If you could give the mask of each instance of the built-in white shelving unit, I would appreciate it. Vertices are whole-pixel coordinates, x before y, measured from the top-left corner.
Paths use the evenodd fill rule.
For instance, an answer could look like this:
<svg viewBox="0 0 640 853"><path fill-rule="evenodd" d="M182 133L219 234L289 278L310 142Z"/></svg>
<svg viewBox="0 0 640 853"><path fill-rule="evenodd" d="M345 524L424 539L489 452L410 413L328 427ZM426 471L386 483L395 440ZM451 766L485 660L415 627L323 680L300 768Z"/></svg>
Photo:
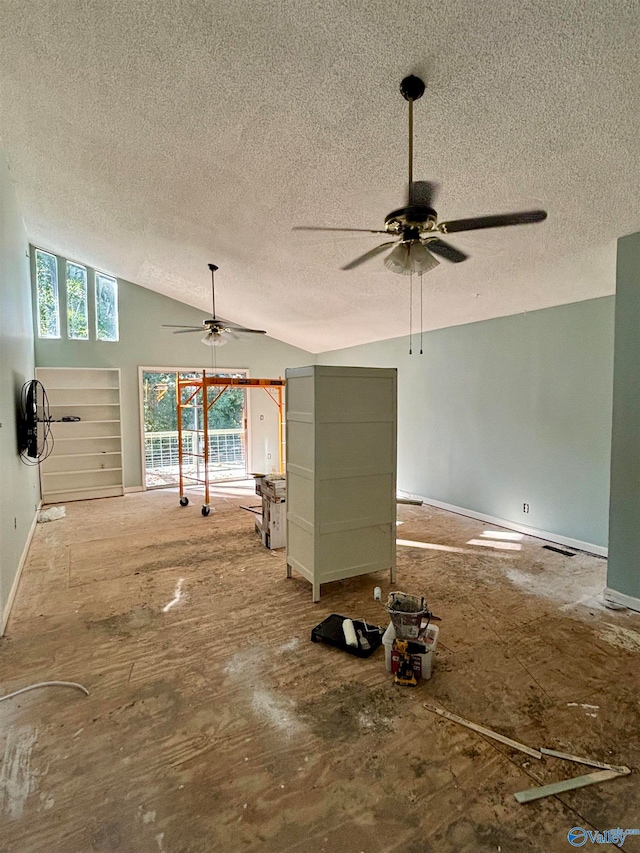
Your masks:
<svg viewBox="0 0 640 853"><path fill-rule="evenodd" d="M313 600L318 602L322 583L386 569L391 571L391 582L395 581L396 495L396 441L397 373L395 369L318 366L288 369L286 375L287 481L287 576L295 569L312 583Z"/></svg>
<svg viewBox="0 0 640 853"><path fill-rule="evenodd" d="M36 377L43 385L47 394L52 420L51 427L54 444L53 452L41 465L42 502L51 503L123 495L122 445L120 401L120 369L92 368L37 368ZM63 417L80 417L79 421L62 421Z"/></svg>

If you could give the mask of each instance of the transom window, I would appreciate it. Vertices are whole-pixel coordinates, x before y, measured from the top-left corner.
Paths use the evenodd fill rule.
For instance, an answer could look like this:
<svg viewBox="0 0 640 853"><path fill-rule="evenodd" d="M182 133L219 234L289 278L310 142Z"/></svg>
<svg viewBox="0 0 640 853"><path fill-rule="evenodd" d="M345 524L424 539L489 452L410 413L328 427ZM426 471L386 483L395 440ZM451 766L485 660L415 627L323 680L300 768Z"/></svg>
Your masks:
<svg viewBox="0 0 640 853"><path fill-rule="evenodd" d="M67 275L67 287L66 291L67 302L68 338L73 339L85 340L89 339L88 316L87 283L87 271L86 267L67 261L66 265Z"/></svg>
<svg viewBox="0 0 640 853"><path fill-rule="evenodd" d="M118 281L113 276L36 248L35 253L35 283L37 307L37 328L39 338L57 339L62 338L60 316L66 315L64 326L67 338L71 340L89 340L94 334L89 332L92 325L95 331L95 341L115 342L119 340L118 303ZM58 285L59 279L67 285L60 289Z"/></svg>
<svg viewBox="0 0 640 853"><path fill-rule="evenodd" d="M60 338L60 325L59 310L57 260L55 256L40 250L36 250L36 260L38 333L40 338Z"/></svg>
<svg viewBox="0 0 640 853"><path fill-rule="evenodd" d="M109 341L118 341L118 318L117 285L116 279L96 271L96 331L98 340Z"/></svg>

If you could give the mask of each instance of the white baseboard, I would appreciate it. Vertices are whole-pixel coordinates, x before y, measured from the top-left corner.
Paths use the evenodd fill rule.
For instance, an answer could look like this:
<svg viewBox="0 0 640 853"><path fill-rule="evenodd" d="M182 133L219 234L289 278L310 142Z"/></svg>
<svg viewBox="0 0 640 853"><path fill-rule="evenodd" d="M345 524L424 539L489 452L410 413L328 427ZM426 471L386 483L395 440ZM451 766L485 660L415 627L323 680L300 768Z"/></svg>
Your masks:
<svg viewBox="0 0 640 853"><path fill-rule="evenodd" d="M124 494L134 493L137 492L141 492L144 490L143 486L136 486L132 487L124 487Z"/></svg>
<svg viewBox="0 0 640 853"><path fill-rule="evenodd" d="M532 527L453 505L419 495L403 492L398 492L403 495L418 500L422 500L425 504L512 530L537 538L604 557L608 556L608 548Z"/></svg>
<svg viewBox="0 0 640 853"><path fill-rule="evenodd" d="M36 509L30 529L20 559L17 570L8 598L1 615L0 637L3 636L10 614L18 588L23 568L25 564L33 536L36 528L38 513L42 505L42 501L40 501Z"/></svg>
<svg viewBox="0 0 640 853"><path fill-rule="evenodd" d="M610 588L606 587L603 593L604 599L633 610L640 612L640 599L617 591Z"/></svg>

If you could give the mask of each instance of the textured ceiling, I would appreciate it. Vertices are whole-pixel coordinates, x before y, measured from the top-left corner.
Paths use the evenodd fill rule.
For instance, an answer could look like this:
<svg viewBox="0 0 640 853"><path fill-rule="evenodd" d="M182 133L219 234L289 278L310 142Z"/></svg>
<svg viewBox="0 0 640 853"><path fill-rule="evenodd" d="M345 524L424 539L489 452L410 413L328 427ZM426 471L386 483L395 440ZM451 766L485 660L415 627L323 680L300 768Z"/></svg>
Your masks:
<svg viewBox="0 0 640 853"><path fill-rule="evenodd" d="M1 0L0 5L2 105L0 131L31 241L203 309L209 306L209 261L216 261L219 314L315 352L408 333L408 279L385 271L380 258L350 273L338 267L377 243L375 236L338 237L291 232L294 223L381 228L386 213L405 203L407 107L397 88L407 73L423 75L428 90L415 107L415 178L440 182L437 208L442 219L543 206L550 214L543 224L456 235L450 241L473 255L464 265L442 264L425 278L425 328L437 328L610 294L615 290L615 238L639 229L640 158L638 148L640 9L636 0L490 0L441 0L440 4L370 0L199 1L195 0Z"/></svg>

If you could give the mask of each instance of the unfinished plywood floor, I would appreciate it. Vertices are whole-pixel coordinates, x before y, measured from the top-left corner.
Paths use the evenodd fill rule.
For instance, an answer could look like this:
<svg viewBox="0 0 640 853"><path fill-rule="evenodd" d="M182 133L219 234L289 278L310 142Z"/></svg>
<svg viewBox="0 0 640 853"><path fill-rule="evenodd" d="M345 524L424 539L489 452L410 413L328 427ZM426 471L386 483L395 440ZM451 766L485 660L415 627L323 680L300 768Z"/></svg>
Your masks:
<svg viewBox="0 0 640 853"><path fill-rule="evenodd" d="M67 505L67 518L38 526L5 639L0 640L0 693L42 680L61 679L84 683L91 695L55 688L32 692L0 704L0 853L194 853L218 851L457 853L567 851L569 828L638 827L640 616L606 611L593 598L604 585L605 561L583 554L570 558L542 549L540 540L501 538L479 522L426 507L399 506L401 545L398 552L398 589L425 594L434 612L443 618L433 680L416 689L396 687L385 670L382 649L366 661L309 642L310 629L331 611L384 624L386 615L371 594L376 584L389 591L388 572L323 586L321 603L312 605L310 585L299 577L286 580L284 553L264 550L253 530L253 519L238 504L257 501L248 490L218 488L210 518L200 516L199 502L180 509L175 492L153 492ZM428 699L533 746L545 746L633 767L632 776L526 805L516 804L514 791L589 771L551 758L540 763L428 713L421 704ZM630 837L624 850L640 850L639 838Z"/></svg>

